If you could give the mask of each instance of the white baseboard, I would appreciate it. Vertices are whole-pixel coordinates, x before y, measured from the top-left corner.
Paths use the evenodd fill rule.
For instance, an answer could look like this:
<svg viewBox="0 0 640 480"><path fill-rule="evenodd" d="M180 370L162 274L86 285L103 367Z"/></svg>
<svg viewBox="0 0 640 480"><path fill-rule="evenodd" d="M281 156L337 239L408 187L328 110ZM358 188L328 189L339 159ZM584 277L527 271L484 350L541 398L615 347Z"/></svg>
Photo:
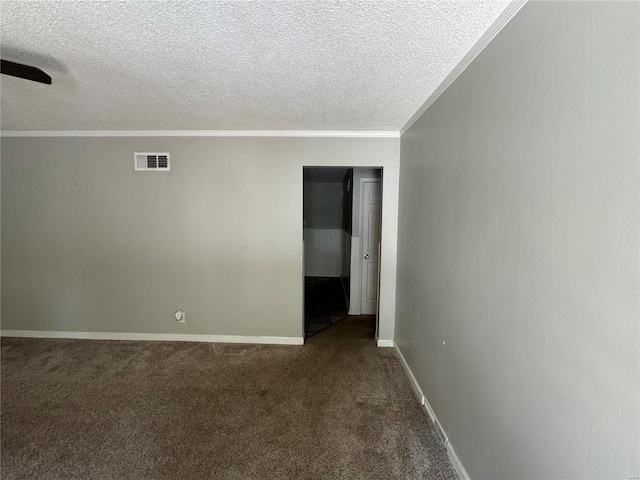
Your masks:
<svg viewBox="0 0 640 480"><path fill-rule="evenodd" d="M377 346L380 347L394 347L394 341L392 340L376 339L377 341Z"/></svg>
<svg viewBox="0 0 640 480"><path fill-rule="evenodd" d="M453 447L449 441L446 446L448 455L460 480L471 480L469 475L457 455Z"/></svg>
<svg viewBox="0 0 640 480"><path fill-rule="evenodd" d="M447 450L448 455L460 480L470 480L469 475L458 457L434 411L428 401L414 375L400 349L393 340L392 345L397 354L415 392L418 397L421 404L431 419Z"/></svg>
<svg viewBox="0 0 640 480"><path fill-rule="evenodd" d="M0 336L7 337L50 338L75 339L102 340L123 340L146 341L174 341L220 343L263 344L296 345L304 345L304 338L300 337L243 336L241 335L215 335L193 334L166 334L142 333L96 332L60 331L7 330L1 330Z"/></svg>

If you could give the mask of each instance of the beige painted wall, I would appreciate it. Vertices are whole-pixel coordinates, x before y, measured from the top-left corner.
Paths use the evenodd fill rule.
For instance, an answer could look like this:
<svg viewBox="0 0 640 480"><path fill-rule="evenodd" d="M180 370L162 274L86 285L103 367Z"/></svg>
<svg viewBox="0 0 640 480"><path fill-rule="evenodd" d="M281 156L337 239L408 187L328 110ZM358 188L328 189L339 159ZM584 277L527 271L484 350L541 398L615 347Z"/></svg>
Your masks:
<svg viewBox="0 0 640 480"><path fill-rule="evenodd" d="M2 330L39 330L162 333L302 337L302 166L343 165L379 165L385 167L384 262L381 320L384 324L383 338L392 338L394 327L399 138L9 138L2 138ZM172 166L171 173L133 172L134 151L170 151ZM179 326L172 316L176 309L185 309L188 323Z"/></svg>
<svg viewBox="0 0 640 480"><path fill-rule="evenodd" d="M401 139L401 160L396 341L472 479L626 479L639 474L639 283L638 279L639 217L639 4L635 2L529 2Z"/></svg>

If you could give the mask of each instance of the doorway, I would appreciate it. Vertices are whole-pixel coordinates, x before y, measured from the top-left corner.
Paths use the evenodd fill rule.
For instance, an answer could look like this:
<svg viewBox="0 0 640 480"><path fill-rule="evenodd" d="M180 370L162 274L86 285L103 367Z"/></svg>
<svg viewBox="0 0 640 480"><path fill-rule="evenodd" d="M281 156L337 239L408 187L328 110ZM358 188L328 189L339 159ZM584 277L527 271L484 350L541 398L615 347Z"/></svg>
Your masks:
<svg viewBox="0 0 640 480"><path fill-rule="evenodd" d="M377 315L378 299L382 188L382 168L345 167L303 167L304 322L304 336L307 338L337 323L348 315Z"/></svg>

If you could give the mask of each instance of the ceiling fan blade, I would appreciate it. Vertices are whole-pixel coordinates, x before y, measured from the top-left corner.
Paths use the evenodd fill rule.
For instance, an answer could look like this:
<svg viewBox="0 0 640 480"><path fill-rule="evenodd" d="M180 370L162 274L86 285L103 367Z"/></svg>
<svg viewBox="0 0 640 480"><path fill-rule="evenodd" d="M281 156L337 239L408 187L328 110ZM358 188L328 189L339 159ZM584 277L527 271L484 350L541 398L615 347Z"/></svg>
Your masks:
<svg viewBox="0 0 640 480"><path fill-rule="evenodd" d="M50 76L40 69L38 68L13 62L6 60L0 60L0 73L25 79L46 84L52 84L52 80Z"/></svg>

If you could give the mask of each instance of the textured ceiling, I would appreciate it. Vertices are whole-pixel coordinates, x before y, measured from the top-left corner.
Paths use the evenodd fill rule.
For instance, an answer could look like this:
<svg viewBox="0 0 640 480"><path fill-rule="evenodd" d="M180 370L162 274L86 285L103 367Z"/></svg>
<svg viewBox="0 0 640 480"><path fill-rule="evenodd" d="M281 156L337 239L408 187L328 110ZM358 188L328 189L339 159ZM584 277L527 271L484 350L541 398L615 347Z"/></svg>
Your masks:
<svg viewBox="0 0 640 480"><path fill-rule="evenodd" d="M48 86L2 75L2 130L399 130L424 102L507 6L508 1L389 1L180 1L2 1L2 58L40 67L52 76L54 85Z"/></svg>

